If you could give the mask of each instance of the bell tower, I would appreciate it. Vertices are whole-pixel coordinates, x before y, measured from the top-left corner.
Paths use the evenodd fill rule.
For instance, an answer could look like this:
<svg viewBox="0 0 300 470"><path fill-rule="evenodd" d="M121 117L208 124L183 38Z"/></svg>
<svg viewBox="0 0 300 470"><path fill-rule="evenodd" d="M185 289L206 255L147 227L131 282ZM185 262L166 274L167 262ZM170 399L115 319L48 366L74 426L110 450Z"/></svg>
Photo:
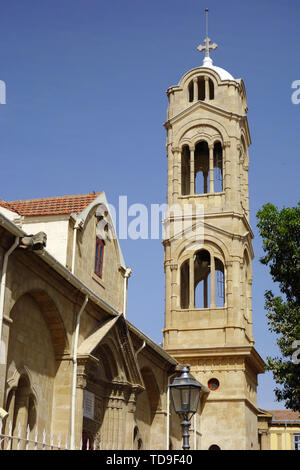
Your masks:
<svg viewBox="0 0 300 470"><path fill-rule="evenodd" d="M166 128L167 134L168 181L167 201L169 207L176 207L176 211L169 210L165 220L170 230L164 241L165 259L164 263L166 288L165 303L164 348L182 364L189 364L193 375L210 390L203 405L194 430L197 435L198 448L207 449L215 445L222 449L258 449L257 411L257 374L264 372L264 363L254 348L252 325L251 293L252 275L251 265L253 257L252 241L253 235L249 222L248 174L249 162L248 148L251 142L247 118L247 104L245 87L242 79L236 79L224 69L214 65L209 53L218 46L210 41L207 33L204 45L198 47L199 52L205 51L204 65L191 70L184 75L177 86L167 89L168 105ZM193 239L178 228L178 222L182 222L188 212L191 232L196 234ZM186 207L193 208L187 212Z"/></svg>

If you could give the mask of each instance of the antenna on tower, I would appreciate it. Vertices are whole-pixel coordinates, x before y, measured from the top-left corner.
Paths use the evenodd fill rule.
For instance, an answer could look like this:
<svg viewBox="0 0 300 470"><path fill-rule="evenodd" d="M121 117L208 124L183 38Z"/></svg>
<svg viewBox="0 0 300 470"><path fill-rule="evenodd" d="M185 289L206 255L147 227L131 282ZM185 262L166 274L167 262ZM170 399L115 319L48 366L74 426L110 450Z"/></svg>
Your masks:
<svg viewBox="0 0 300 470"><path fill-rule="evenodd" d="M210 57L210 50L214 50L218 47L216 43L211 44L210 45L211 41L208 36L208 15L209 9L207 8L205 9L206 23L206 37L204 41L204 45L199 45L197 49L201 52L205 50L205 57L203 63L203 65L207 65L212 64L212 61Z"/></svg>
<svg viewBox="0 0 300 470"><path fill-rule="evenodd" d="M209 9L207 8L205 9L206 23L206 37L208 37L208 17Z"/></svg>

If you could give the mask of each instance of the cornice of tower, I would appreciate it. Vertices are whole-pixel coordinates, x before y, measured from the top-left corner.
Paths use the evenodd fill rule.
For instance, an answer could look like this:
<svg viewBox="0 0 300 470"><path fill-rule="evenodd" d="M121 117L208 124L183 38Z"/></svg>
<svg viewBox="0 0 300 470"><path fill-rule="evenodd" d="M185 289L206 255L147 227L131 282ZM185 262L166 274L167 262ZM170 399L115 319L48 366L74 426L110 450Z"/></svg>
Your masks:
<svg viewBox="0 0 300 470"><path fill-rule="evenodd" d="M180 362L184 357L184 362L189 360L194 363L195 358L200 366L205 358L213 358L217 361L217 358L235 358L242 357L257 373L263 373L265 370L265 363L253 345L248 346L221 346L201 348L189 348L188 350L180 349L172 349L168 350L168 353L175 357Z"/></svg>
<svg viewBox="0 0 300 470"><path fill-rule="evenodd" d="M184 117L188 114L194 112L197 108L198 107L206 109L210 109L214 111L214 112L218 112L222 115L231 118L229 119L234 119L239 120L243 119L247 120L247 116L245 115L240 115L236 113L231 112L217 106L211 104L204 101L197 101L190 106L171 118L164 123L165 128L167 124L171 124L171 125L178 120Z"/></svg>

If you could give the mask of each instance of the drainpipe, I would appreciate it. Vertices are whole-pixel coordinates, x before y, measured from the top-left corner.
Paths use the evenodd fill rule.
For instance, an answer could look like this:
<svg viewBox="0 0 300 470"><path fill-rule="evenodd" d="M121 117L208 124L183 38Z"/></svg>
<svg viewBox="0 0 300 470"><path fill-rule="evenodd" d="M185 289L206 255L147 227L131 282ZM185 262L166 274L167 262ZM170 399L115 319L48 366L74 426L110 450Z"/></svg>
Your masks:
<svg viewBox="0 0 300 470"><path fill-rule="evenodd" d="M141 347L135 352L135 356L137 359L138 354L144 349L146 345L146 341L143 341L143 343Z"/></svg>
<svg viewBox="0 0 300 470"><path fill-rule="evenodd" d="M3 327L4 307L5 290L6 286L6 277L7 271L8 259L11 253L18 247L19 243L19 237L16 237L14 242L13 244L7 251L4 255L3 262L1 278L0 293L0 364L4 358L2 358L2 354L4 354L4 349L2 352L2 331Z"/></svg>
<svg viewBox="0 0 300 470"><path fill-rule="evenodd" d="M83 223L82 219L78 218L75 223L74 226L73 230L74 232L73 237L72 256L71 273L74 274L75 264L76 247L77 237L77 232L80 227L81 229L81 227Z"/></svg>
<svg viewBox="0 0 300 470"><path fill-rule="evenodd" d="M128 279L131 275L132 273L132 269L128 268L126 268L124 275L124 284L123 303L123 312L124 318L126 318L127 304L128 283Z"/></svg>
<svg viewBox="0 0 300 470"><path fill-rule="evenodd" d="M71 405L71 412L70 435L70 446L71 450L75 450L75 414L76 394L77 372L77 355L78 341L79 333L80 319L88 301L88 296L86 295L85 299L79 312L77 316L75 331L73 350L73 373L72 382Z"/></svg>

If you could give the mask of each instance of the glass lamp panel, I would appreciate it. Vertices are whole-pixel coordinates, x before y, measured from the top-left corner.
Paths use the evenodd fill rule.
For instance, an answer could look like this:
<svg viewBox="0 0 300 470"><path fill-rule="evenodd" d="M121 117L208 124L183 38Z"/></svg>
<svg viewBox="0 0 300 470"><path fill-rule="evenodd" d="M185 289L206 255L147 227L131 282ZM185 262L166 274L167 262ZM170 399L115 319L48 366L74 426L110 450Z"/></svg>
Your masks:
<svg viewBox="0 0 300 470"><path fill-rule="evenodd" d="M200 395L200 388L196 387L191 387L191 393L190 406L190 410L192 413L196 413L198 408L199 399Z"/></svg>
<svg viewBox="0 0 300 470"><path fill-rule="evenodd" d="M184 413L189 413L190 411L190 387L188 386L186 387L181 387L181 411Z"/></svg>
<svg viewBox="0 0 300 470"><path fill-rule="evenodd" d="M179 413L181 409L181 396L180 389L172 387L171 390L171 394L174 407L176 413Z"/></svg>

